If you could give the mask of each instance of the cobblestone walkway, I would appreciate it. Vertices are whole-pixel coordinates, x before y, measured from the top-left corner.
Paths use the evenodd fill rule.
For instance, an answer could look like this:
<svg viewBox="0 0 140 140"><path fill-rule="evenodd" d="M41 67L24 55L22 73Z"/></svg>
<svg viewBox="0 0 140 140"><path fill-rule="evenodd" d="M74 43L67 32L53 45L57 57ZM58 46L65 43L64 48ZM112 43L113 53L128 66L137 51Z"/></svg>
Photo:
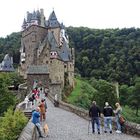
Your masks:
<svg viewBox="0 0 140 140"><path fill-rule="evenodd" d="M70 112L63 110L64 109L54 107L52 103L47 99L48 110L47 113L47 117L46 121L48 125L49 129L49 136L45 138L40 138L40 140L140 140L140 139L129 135L123 134L116 134L115 131L111 134L108 134L110 133L104 134L101 130L101 134L92 134L90 129L90 133L88 135L88 128L89 122ZM45 123L41 124L44 125L44 124ZM90 126L91 128L91 125Z"/></svg>

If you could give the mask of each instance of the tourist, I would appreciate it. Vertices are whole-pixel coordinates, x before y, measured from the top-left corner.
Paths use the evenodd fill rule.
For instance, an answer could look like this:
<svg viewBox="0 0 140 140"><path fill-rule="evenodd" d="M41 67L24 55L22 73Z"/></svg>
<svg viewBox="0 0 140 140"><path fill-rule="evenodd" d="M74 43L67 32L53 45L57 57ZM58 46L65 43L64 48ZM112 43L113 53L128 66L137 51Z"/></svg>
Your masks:
<svg viewBox="0 0 140 140"><path fill-rule="evenodd" d="M93 101L92 104L91 108L89 110L89 116L91 117L92 125L92 133L95 133L95 123L97 126L97 130L99 135L100 133L100 119L99 121L100 114L100 110L98 106L96 105L96 101Z"/></svg>
<svg viewBox="0 0 140 140"><path fill-rule="evenodd" d="M111 134L112 132L112 122L113 110L111 106L110 106L108 102L105 102L105 106L103 110L104 120L104 132L107 133L107 129L108 127Z"/></svg>
<svg viewBox="0 0 140 140"><path fill-rule="evenodd" d="M59 106L58 95L59 94L55 94L54 101L54 106L57 107Z"/></svg>
<svg viewBox="0 0 140 140"><path fill-rule="evenodd" d="M27 95L24 100L25 105L25 109L29 108L28 107L28 104L29 100Z"/></svg>
<svg viewBox="0 0 140 140"><path fill-rule="evenodd" d="M32 122L36 127L39 134L39 137L44 137L41 132L40 118L40 108L38 107L37 106L36 110L33 111L32 116Z"/></svg>
<svg viewBox="0 0 140 140"><path fill-rule="evenodd" d="M116 123L117 127L116 133L121 133L121 125L119 119L121 115L122 109L119 103L116 103L115 106L116 106L116 110L114 110Z"/></svg>
<svg viewBox="0 0 140 140"><path fill-rule="evenodd" d="M46 113L46 111L44 99L41 99L41 103L39 104L40 110L40 121L44 121L43 120L45 121L46 117L45 111Z"/></svg>

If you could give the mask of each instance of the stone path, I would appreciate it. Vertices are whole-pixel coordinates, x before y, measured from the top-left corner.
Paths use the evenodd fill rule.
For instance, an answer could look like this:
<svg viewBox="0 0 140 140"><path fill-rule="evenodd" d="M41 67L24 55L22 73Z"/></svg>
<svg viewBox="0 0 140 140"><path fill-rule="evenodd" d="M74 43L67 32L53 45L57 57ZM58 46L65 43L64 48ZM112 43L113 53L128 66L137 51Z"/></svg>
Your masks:
<svg viewBox="0 0 140 140"><path fill-rule="evenodd" d="M90 132L88 135L88 127L89 123L87 120L83 119L76 115L70 112L63 110L64 109L54 107L50 100L47 99L47 103L48 107L47 116L46 122L47 122L49 129L49 136L45 138L40 138L40 140L140 140L140 138L136 138L136 137L124 134L116 134L115 131L111 134L108 133L106 134L101 131L101 134L92 134L90 128ZM45 122L41 124L43 126ZM91 125L90 123L90 127L91 129Z"/></svg>

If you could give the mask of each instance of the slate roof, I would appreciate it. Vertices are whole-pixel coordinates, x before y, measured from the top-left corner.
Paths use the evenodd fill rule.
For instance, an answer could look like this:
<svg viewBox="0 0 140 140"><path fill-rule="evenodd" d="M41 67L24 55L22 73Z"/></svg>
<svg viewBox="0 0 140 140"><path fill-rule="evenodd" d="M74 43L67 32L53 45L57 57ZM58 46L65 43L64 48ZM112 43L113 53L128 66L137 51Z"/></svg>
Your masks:
<svg viewBox="0 0 140 140"><path fill-rule="evenodd" d="M12 56L11 58L8 54L6 54L2 62L1 64L0 62L0 71L5 71L8 72L6 71L10 72L14 71L13 62Z"/></svg>
<svg viewBox="0 0 140 140"><path fill-rule="evenodd" d="M55 12L53 11L50 15L48 21L46 21L46 26L49 25L47 26L53 28L60 27L60 24L57 19L56 16Z"/></svg>
<svg viewBox="0 0 140 140"><path fill-rule="evenodd" d="M52 32L48 32L48 36L47 34L49 43L51 46L51 51L57 51L58 45Z"/></svg>
<svg viewBox="0 0 140 140"><path fill-rule="evenodd" d="M71 59L70 55L70 51L68 50L70 50L67 43L66 43L64 39L63 44L64 45L60 48L58 45L52 32L48 32L48 40L51 47L51 51L56 51L58 54L58 58L62 60L63 61L70 61Z"/></svg>
<svg viewBox="0 0 140 140"><path fill-rule="evenodd" d="M27 74L48 74L49 73L48 68L48 66L46 65L30 65L27 70Z"/></svg>
<svg viewBox="0 0 140 140"><path fill-rule="evenodd" d="M60 51L59 50L59 54L62 60L66 62L66 61L70 61L71 60L70 51L70 47L69 49L67 45L68 45L64 40L63 45Z"/></svg>

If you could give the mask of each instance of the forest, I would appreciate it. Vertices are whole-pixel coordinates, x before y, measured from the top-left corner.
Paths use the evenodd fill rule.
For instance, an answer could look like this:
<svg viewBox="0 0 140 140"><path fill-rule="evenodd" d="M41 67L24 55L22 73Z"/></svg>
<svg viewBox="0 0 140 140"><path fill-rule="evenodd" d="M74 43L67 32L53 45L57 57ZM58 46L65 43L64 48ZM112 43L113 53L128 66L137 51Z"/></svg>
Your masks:
<svg viewBox="0 0 140 140"><path fill-rule="evenodd" d="M76 72L81 74L82 77L94 77L98 79L103 79L112 82L112 81L117 82L120 84L134 85L134 79L140 75L140 29L131 28L117 29L105 29L107 30L91 29L82 27L78 28L70 27L67 29L68 35L69 33L70 46L75 48L76 68Z"/></svg>

